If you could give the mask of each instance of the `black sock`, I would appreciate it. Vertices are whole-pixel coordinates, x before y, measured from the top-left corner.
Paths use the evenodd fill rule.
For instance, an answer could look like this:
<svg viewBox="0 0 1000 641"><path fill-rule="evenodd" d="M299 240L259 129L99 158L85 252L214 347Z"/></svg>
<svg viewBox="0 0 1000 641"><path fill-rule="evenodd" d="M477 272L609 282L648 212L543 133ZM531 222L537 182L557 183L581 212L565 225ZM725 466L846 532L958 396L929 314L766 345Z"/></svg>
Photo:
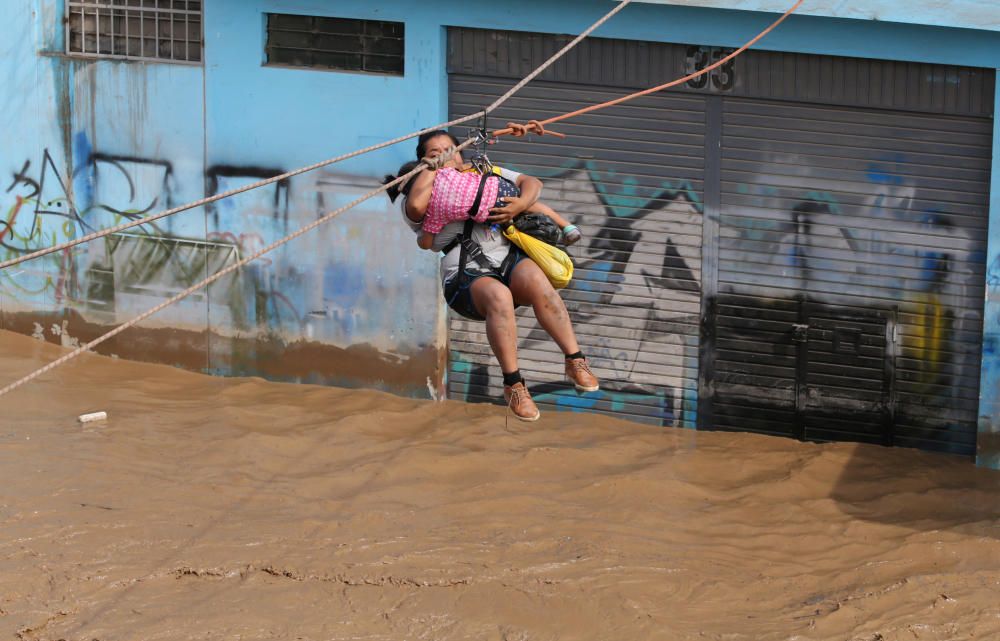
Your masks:
<svg viewBox="0 0 1000 641"><path fill-rule="evenodd" d="M583 351L577 351L576 353L567 355L565 357L566 360L570 360L579 359L585 358L582 352Z"/></svg>
<svg viewBox="0 0 1000 641"><path fill-rule="evenodd" d="M503 384L506 386L512 386L518 383L523 383L523 379L519 370L519 369L511 373L503 373Z"/></svg>

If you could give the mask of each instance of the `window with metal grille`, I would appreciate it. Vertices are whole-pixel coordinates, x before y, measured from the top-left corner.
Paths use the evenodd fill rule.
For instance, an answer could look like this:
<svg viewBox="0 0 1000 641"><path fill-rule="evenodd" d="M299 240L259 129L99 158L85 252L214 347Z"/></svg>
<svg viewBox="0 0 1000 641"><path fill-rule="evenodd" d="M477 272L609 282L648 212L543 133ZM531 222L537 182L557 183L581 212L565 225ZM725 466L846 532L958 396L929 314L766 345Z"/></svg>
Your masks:
<svg viewBox="0 0 1000 641"><path fill-rule="evenodd" d="M404 71L404 23L395 22L268 13L267 21L266 65L288 66L394 75L402 76Z"/></svg>
<svg viewBox="0 0 1000 641"><path fill-rule="evenodd" d="M202 0L66 0L66 50L69 55L90 57L199 63L202 59Z"/></svg>

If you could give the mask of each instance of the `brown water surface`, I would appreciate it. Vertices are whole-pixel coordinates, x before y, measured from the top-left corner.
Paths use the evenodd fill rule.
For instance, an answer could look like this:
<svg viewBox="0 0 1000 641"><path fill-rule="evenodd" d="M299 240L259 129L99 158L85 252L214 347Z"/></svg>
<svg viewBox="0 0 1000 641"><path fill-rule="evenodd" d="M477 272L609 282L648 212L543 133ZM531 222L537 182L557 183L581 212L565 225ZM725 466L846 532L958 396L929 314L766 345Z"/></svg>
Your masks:
<svg viewBox="0 0 1000 641"><path fill-rule="evenodd" d="M0 638L31 640L237 639L620 640L1000 640L1000 473L977 469L968 460L907 450L840 444L817 445L761 436L653 428L595 416L547 413L536 425L506 424L502 407L414 401L372 392L207 377L164 367L86 356L3 398L0 442ZM0 332L0 380L6 383L59 355L59 347ZM81 426L77 414L107 410L109 421Z"/></svg>

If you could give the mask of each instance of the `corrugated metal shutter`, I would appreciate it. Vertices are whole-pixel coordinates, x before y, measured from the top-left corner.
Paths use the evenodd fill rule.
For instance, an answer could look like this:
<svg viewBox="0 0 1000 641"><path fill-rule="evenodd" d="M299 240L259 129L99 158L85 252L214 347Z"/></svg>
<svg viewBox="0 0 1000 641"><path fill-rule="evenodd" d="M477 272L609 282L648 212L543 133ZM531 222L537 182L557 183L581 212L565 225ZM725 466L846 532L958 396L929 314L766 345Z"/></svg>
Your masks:
<svg viewBox="0 0 1000 641"><path fill-rule="evenodd" d="M975 443L992 123L988 118L930 115L727 98L723 107L722 188L714 360L714 425L720 428L791 434L806 438L864 440L971 454Z"/></svg>
<svg viewBox="0 0 1000 641"><path fill-rule="evenodd" d="M985 266L985 240L995 72L986 69L751 50L702 80L679 89L560 124L570 140L503 141L491 155L547 180L546 198L584 224L587 246L575 250L580 278L565 296L584 344L618 393L595 401L560 388L560 356L529 315L520 317L525 371L543 384L535 390L555 405L612 410L615 414L716 429L752 430L818 440L849 439L970 453L974 447ZM677 77L723 57L727 48L590 38L532 83L494 122L542 118ZM451 28L448 59L452 117L475 112L567 41L566 36ZM454 398L491 400L500 394L499 377L480 325L453 320L451 392Z"/></svg>
<svg viewBox="0 0 1000 641"><path fill-rule="evenodd" d="M705 116L702 96L664 94L585 116L557 127L568 139L545 138L522 141L506 138L489 152L494 162L539 177L544 181L543 200L581 227L585 239L569 250L577 267L573 283L563 292L580 344L602 380L602 392L579 397L564 381L561 351L538 325L531 310L518 310L520 366L538 403L544 408L582 408L664 425L681 425L685 409L693 425L697 383ZM487 342L483 324L452 316L450 320L451 365L448 391L452 398L492 402L502 395L502 377ZM577 83L536 82L525 89L496 113L493 122L523 121L569 111L615 95ZM508 82L478 76L450 75L450 113L467 114L490 102L509 86Z"/></svg>
<svg viewBox="0 0 1000 641"><path fill-rule="evenodd" d="M750 49L717 71L670 90L676 92L760 98L821 104L958 115L989 116L993 111L995 73L990 69L900 61L851 58ZM607 89L636 89L654 86L702 68L734 51L728 48L687 44L663 43L589 37L541 74L539 80L582 84ZM448 33L449 48L447 66L448 73L486 77L521 79L571 40L573 36L452 27Z"/></svg>

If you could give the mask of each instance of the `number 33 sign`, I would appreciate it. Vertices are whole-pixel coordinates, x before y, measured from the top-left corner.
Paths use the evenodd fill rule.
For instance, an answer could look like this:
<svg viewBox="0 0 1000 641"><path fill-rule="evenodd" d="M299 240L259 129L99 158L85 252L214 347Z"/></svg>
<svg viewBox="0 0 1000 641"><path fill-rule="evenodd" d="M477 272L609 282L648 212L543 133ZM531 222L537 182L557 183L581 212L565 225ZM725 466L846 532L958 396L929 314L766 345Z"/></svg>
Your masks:
<svg viewBox="0 0 1000 641"><path fill-rule="evenodd" d="M687 82L687 86L693 89L706 89L718 92L727 92L732 90L736 82L735 69L735 58L710 72ZM687 50L685 61L686 74L698 72L732 53L733 49L714 47L691 46Z"/></svg>

